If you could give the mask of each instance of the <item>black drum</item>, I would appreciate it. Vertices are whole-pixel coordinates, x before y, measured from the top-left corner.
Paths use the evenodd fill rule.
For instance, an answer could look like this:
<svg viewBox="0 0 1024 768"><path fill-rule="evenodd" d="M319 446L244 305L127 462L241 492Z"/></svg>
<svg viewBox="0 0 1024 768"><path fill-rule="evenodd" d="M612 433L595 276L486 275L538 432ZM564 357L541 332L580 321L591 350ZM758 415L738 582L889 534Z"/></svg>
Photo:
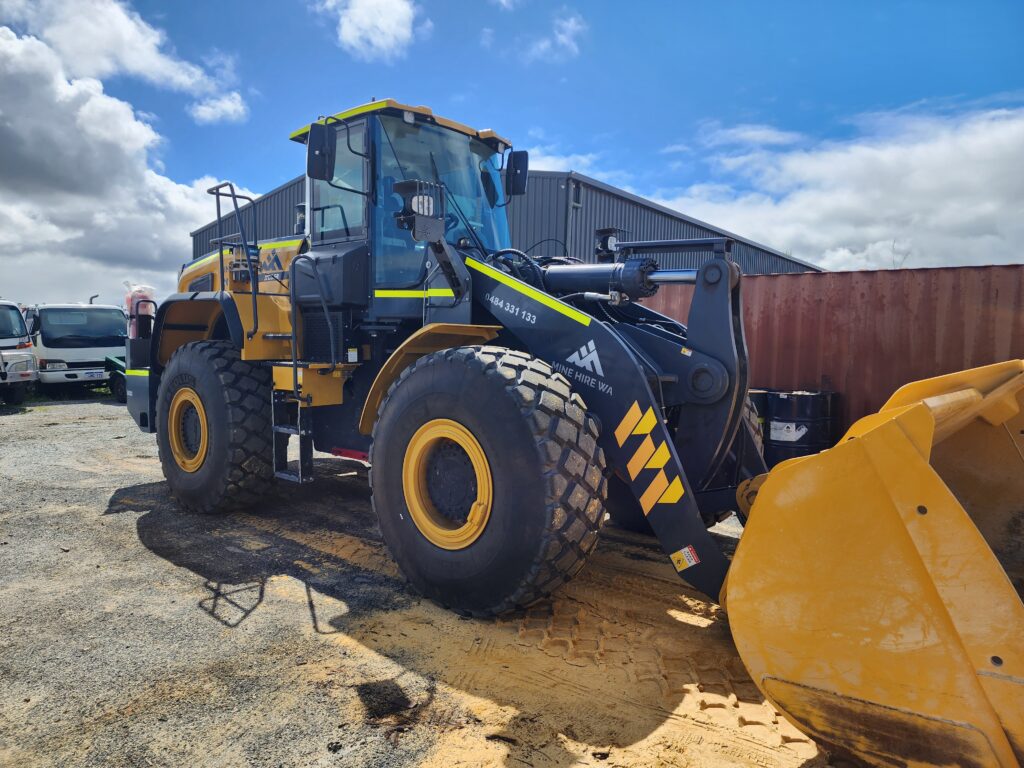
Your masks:
<svg viewBox="0 0 1024 768"><path fill-rule="evenodd" d="M834 392L822 392L798 391L790 392L772 391L766 393L767 411L764 434L765 442L765 460L769 467L789 458L814 454L833 446L839 437L838 430L839 423L838 394Z"/></svg>

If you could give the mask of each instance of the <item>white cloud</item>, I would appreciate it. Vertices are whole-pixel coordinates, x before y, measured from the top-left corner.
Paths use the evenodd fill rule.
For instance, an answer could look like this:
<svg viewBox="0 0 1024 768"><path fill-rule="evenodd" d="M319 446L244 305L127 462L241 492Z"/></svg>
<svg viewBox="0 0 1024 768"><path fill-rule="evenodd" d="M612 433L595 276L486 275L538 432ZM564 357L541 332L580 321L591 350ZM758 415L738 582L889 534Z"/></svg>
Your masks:
<svg viewBox="0 0 1024 768"><path fill-rule="evenodd" d="M508 11L514 10L519 4L520 0L491 0L492 3L498 6L503 10Z"/></svg>
<svg viewBox="0 0 1024 768"><path fill-rule="evenodd" d="M403 56L416 38L428 36L432 30L432 21L424 16L420 8L410 0L322 0L314 7L337 18L337 35L339 45L355 58L367 61L392 61Z"/></svg>
<svg viewBox="0 0 1024 768"><path fill-rule="evenodd" d="M208 177L183 185L153 170L152 155L163 139L128 103L105 94L101 81L90 78L71 79L56 51L44 42L0 26L0 105L17 105L17 109L0 108L0 228L12 257L0 260L0 288L5 297L27 302L85 298L99 292L105 301L116 299L123 279L152 283L164 294L171 291L178 266L192 257L189 232L213 218L213 206L204 190L216 182Z"/></svg>
<svg viewBox="0 0 1024 768"><path fill-rule="evenodd" d="M1020 216L1024 187L1024 107L938 115L891 113L858 121L860 135L844 142L823 142L799 148L783 145L750 147L744 152L711 156L712 182L658 195L666 205L832 269L883 268L1021 262L1020 244L1024 239L1024 217Z"/></svg>
<svg viewBox="0 0 1024 768"><path fill-rule="evenodd" d="M686 143L674 143L664 147L659 151L663 154L681 154L690 152L691 148Z"/></svg>
<svg viewBox="0 0 1024 768"><path fill-rule="evenodd" d="M241 96L236 90L220 96L208 98L190 105L188 111L195 121L200 124L206 124L220 122L242 122L248 118L248 108Z"/></svg>
<svg viewBox="0 0 1024 768"><path fill-rule="evenodd" d="M550 145L541 145L528 148L530 170L547 171L577 171L583 173L594 173L598 157L596 153L560 153L557 147Z"/></svg>
<svg viewBox="0 0 1024 768"><path fill-rule="evenodd" d="M159 87L213 99L229 96L220 92L235 80L233 59L217 52L211 53L209 69L179 58L169 45L165 32L149 24L125 2L118 0L0 0L0 20L15 25L46 43L60 58L65 72L71 78L90 78L101 79L119 75L135 77Z"/></svg>
<svg viewBox="0 0 1024 768"><path fill-rule="evenodd" d="M772 126L760 124L742 124L729 128L723 128L714 123L705 126L702 144L710 147L736 145L773 146L783 146L798 143L803 138L801 134L794 132L781 130Z"/></svg>
<svg viewBox="0 0 1024 768"><path fill-rule="evenodd" d="M480 42L481 47L488 49L492 47L495 35L493 28L485 27L481 29Z"/></svg>
<svg viewBox="0 0 1024 768"><path fill-rule="evenodd" d="M551 35L536 38L527 48L525 54L526 60L543 60L556 61L576 57L579 53L579 39L587 28L587 24L581 15L564 9L554 20Z"/></svg>

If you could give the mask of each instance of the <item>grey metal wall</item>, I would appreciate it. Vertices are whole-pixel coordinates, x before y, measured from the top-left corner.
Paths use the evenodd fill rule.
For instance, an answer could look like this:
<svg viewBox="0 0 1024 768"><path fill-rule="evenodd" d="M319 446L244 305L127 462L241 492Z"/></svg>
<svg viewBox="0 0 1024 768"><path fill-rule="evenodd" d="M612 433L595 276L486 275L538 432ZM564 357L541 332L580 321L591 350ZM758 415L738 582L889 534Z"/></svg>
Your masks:
<svg viewBox="0 0 1024 768"><path fill-rule="evenodd" d="M305 202L305 191L304 178L299 176L256 199L256 211L259 239L264 240L293 234L295 219L295 205ZM216 237L216 220L191 233L193 258L197 258L216 249L209 241ZM222 236L236 233L238 229L233 213L226 215L228 211L233 210L229 199L221 199L222 219ZM251 206L247 205L241 208L243 222L248 236L252 239L252 213ZM211 195L210 200L211 214L216 214L215 201Z"/></svg>
<svg viewBox="0 0 1024 768"><path fill-rule="evenodd" d="M746 274L760 274L820 271L818 267L790 257L780 252L583 175L572 172L540 172L530 173L528 194L509 205L509 212L513 243L524 250L543 238L555 238L564 242L569 254L592 260L596 232L598 228L615 227L625 231L624 239L678 239L727 235L736 240L733 256ZM691 268L699 266L713 256L709 254L655 254L664 268ZM560 242L545 242L530 252L534 255L561 255L564 249Z"/></svg>
<svg viewBox="0 0 1024 768"><path fill-rule="evenodd" d="M595 230L605 227L616 227L625 231L629 239L674 239L728 235L737 241L732 255L746 274L763 274L820 271L819 268L616 188L577 173L534 171L530 175L527 195L511 199L508 209L512 245L537 256L570 254L589 261L593 260ZM258 198L256 205L260 240L286 236L293 233L296 205L305 201L304 177L299 177ZM712 256L708 254L656 254L662 267L669 268L689 268L699 266ZM209 241L217 235L214 222L192 233L194 259L215 250ZM233 218L226 215L223 219L223 235L238 231ZM243 222L251 233L251 211L247 206L243 211Z"/></svg>

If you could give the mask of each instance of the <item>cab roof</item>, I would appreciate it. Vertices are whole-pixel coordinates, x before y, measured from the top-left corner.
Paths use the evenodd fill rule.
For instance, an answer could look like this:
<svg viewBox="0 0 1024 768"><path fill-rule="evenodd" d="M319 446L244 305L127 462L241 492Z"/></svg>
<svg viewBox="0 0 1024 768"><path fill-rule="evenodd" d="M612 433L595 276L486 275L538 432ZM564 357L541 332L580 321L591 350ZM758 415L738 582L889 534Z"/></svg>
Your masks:
<svg viewBox="0 0 1024 768"><path fill-rule="evenodd" d="M123 311L121 307L115 305L76 303L47 303L43 304L29 305L27 309L37 310L54 308L59 309L86 309L90 308L97 309L114 309Z"/></svg>
<svg viewBox="0 0 1024 768"><path fill-rule="evenodd" d="M498 135L491 129L477 130L461 123L434 115L431 109L425 106L416 106L406 105L392 99L383 99L364 104L333 115L335 120L344 120L367 113L384 110L399 112L407 111L425 117L428 121L473 137L495 145L500 143L506 147L512 146L510 141ZM309 124L291 133L289 138L300 143L306 143L309 130ZM323 124L326 118L315 121Z"/></svg>

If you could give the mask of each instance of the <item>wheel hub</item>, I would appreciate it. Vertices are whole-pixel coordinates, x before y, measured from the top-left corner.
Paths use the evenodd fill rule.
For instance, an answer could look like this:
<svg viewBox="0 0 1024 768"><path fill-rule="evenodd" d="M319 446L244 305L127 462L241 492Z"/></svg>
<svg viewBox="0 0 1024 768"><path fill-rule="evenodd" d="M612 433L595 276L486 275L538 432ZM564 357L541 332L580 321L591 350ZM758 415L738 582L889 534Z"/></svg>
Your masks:
<svg viewBox="0 0 1024 768"><path fill-rule="evenodd" d="M441 549L458 550L468 547L482 535L490 516L493 493L491 473L487 458L475 436L464 425L449 419L434 419L421 426L410 440L405 455L402 474L404 495L411 519L423 536Z"/></svg>
<svg viewBox="0 0 1024 768"><path fill-rule="evenodd" d="M457 525L465 524L478 493L476 475L470 458L464 449L452 440L445 438L437 442L427 458L426 471L427 493L436 510L447 519Z"/></svg>
<svg viewBox="0 0 1024 768"><path fill-rule="evenodd" d="M208 448L208 427L205 409L197 392L190 387L183 387L175 392L170 405L168 416L168 434L171 452L176 464L184 471L191 473L196 472L204 463Z"/></svg>

